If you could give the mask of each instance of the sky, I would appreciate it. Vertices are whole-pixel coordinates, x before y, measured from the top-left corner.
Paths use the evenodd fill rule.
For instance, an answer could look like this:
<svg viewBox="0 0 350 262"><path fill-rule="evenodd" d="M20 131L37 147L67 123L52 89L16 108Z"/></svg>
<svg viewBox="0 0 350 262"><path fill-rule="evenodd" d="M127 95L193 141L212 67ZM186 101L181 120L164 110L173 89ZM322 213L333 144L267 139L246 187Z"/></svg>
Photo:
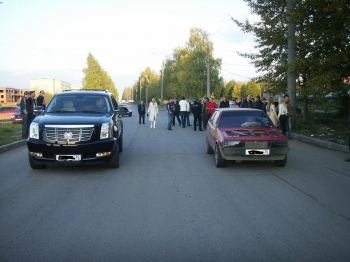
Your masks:
<svg viewBox="0 0 350 262"><path fill-rule="evenodd" d="M230 16L242 20L254 18L246 4L243 0L150 0L145 1L137 0L73 0L1 0L0 9L0 86L8 86L22 88L29 88L29 79L44 78L53 78L67 81L80 87L83 76L82 70L86 65L86 57L90 51L101 65L111 76L120 92L126 87L133 85L142 70L148 66L159 72L163 60L170 56L175 47L184 46L189 36L190 28L198 27L207 31L211 40L214 44L214 57L222 59L222 75L225 80L247 81L256 75L255 69L248 60L239 56L237 52L254 52L254 39L251 35L242 33L238 27L231 21Z"/></svg>

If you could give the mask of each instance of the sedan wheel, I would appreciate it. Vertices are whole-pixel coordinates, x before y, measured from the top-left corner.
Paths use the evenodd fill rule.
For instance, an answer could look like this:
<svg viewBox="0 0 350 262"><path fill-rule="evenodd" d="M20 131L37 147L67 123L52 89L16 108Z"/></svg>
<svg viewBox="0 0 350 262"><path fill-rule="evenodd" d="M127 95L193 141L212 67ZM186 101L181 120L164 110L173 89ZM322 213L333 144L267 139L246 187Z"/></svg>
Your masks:
<svg viewBox="0 0 350 262"><path fill-rule="evenodd" d="M224 167L226 164L226 160L222 158L222 157L221 153L217 144L216 143L215 150L215 155L214 153L215 163L216 167L219 168Z"/></svg>

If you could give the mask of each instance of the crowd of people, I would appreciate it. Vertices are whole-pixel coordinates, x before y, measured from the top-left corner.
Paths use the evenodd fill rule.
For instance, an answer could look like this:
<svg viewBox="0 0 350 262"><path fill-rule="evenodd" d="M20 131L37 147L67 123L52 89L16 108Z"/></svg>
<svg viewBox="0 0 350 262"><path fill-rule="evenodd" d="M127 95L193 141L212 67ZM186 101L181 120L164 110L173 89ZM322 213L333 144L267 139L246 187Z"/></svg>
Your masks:
<svg viewBox="0 0 350 262"><path fill-rule="evenodd" d="M172 130L176 123L183 128L187 126L192 126L189 117L192 112L193 116L193 129L201 131L206 130L208 121L216 108L250 108L263 110L268 115L275 127L280 127L283 134L291 138L291 123L292 109L289 100L289 96L285 95L277 101L272 97L267 98L258 96L254 98L249 95L243 99L236 99L229 101L223 96L218 102L212 97L210 98L206 97L202 99L196 99L191 102L183 96L179 99L170 98L166 106L168 118L167 130ZM145 124L145 115L147 115L151 124L150 128L155 128L158 112L159 112L156 100L153 98L147 109L143 101L142 100L138 106L139 120L139 124Z"/></svg>
<svg viewBox="0 0 350 262"><path fill-rule="evenodd" d="M23 96L20 101L20 111L22 119L22 137L23 139L27 139L29 135L29 131L30 125L35 117L34 111L36 106L40 106L44 108L46 107L45 100L45 94L44 90L41 90L37 98L35 92L36 91L25 91Z"/></svg>

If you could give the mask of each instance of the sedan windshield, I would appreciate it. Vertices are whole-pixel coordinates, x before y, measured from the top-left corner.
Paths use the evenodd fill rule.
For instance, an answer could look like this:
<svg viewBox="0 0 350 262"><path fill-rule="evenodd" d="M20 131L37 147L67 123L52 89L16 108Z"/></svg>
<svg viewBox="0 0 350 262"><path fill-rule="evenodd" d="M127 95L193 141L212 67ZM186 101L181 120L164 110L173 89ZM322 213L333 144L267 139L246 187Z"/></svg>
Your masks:
<svg viewBox="0 0 350 262"><path fill-rule="evenodd" d="M46 112L49 113L98 113L102 114L105 113L110 112L110 105L108 102L107 97L99 95L83 94L78 94L76 95L63 95L55 96L49 104Z"/></svg>
<svg viewBox="0 0 350 262"><path fill-rule="evenodd" d="M263 111L228 111L226 112L222 112L222 113L218 127L228 128L231 127L242 127L246 128L253 127L273 127L272 123Z"/></svg>

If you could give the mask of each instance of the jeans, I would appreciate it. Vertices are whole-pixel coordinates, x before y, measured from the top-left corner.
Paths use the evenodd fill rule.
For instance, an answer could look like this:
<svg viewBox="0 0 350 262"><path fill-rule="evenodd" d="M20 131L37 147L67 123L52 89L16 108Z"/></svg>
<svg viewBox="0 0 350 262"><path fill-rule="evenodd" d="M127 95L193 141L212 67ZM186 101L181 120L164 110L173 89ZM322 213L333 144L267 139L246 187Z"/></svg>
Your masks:
<svg viewBox="0 0 350 262"><path fill-rule="evenodd" d="M186 119L186 113L188 112L184 111L180 111L181 121L183 129L184 127L185 129Z"/></svg>
<svg viewBox="0 0 350 262"><path fill-rule="evenodd" d="M28 137L28 115L22 115L22 139L27 139Z"/></svg>
<svg viewBox="0 0 350 262"><path fill-rule="evenodd" d="M181 125L180 113L178 112L176 112L173 119L173 126L175 126L175 117L177 120L180 127Z"/></svg>
<svg viewBox="0 0 350 262"><path fill-rule="evenodd" d="M194 118L194 130L196 131L197 123L198 121L198 126L200 131L202 131L202 121L201 114L193 114Z"/></svg>
<svg viewBox="0 0 350 262"><path fill-rule="evenodd" d="M174 114L169 112L168 113L168 124L167 129L170 130L171 130L171 128L174 118Z"/></svg>
<svg viewBox="0 0 350 262"><path fill-rule="evenodd" d="M145 113L139 113L139 124L141 124L141 120L144 125L145 123Z"/></svg>
<svg viewBox="0 0 350 262"><path fill-rule="evenodd" d="M187 126L190 126L190 122L189 118L190 112L186 112L186 116Z"/></svg>
<svg viewBox="0 0 350 262"><path fill-rule="evenodd" d="M288 117L285 115L280 115L279 119L281 130L283 134L283 135L287 135L288 121Z"/></svg>

